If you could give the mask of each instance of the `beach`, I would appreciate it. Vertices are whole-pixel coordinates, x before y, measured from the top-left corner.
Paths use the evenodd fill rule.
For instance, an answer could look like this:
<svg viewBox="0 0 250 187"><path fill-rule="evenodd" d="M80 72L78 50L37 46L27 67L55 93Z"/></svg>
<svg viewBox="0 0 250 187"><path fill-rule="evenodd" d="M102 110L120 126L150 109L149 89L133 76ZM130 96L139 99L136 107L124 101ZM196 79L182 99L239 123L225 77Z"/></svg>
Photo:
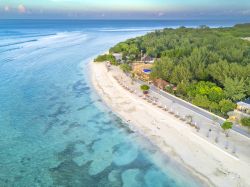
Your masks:
<svg viewBox="0 0 250 187"><path fill-rule="evenodd" d="M131 129L138 132L147 138L156 146L167 155L182 165L198 178L203 181L209 186L228 186L232 187L241 186L250 186L250 179L249 175L250 167L250 160L237 158L199 136L195 133L195 129L189 126L179 119L163 110L147 102L133 93L131 93L122 87L114 77L119 76L119 72L108 71L104 63L89 63L92 85L102 99L112 110L115 113L125 121Z"/></svg>

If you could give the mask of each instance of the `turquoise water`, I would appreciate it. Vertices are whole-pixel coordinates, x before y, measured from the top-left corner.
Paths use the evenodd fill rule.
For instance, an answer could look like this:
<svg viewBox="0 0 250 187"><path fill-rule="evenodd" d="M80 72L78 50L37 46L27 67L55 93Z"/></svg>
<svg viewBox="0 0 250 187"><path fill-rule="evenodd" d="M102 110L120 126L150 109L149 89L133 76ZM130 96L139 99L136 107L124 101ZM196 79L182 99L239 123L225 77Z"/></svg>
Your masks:
<svg viewBox="0 0 250 187"><path fill-rule="evenodd" d="M156 24L142 23L137 26L129 27L129 22L123 24L112 22L101 25L94 22L70 23L60 23L57 29L56 22L42 23L36 25L32 22L26 21L23 25L17 21L2 21L0 32L0 154L0 186L16 186L20 187L35 186L69 186L76 187L80 186L89 187L100 186L115 187L122 186L129 187L146 186L150 187L167 186L177 187L190 186L201 186L201 183L197 181L182 168L163 155L145 139L127 128L125 124L106 107L92 89L89 83L87 64L95 55L105 51L114 44L127 38L144 34L154 27L159 28L167 25L164 21Z"/></svg>

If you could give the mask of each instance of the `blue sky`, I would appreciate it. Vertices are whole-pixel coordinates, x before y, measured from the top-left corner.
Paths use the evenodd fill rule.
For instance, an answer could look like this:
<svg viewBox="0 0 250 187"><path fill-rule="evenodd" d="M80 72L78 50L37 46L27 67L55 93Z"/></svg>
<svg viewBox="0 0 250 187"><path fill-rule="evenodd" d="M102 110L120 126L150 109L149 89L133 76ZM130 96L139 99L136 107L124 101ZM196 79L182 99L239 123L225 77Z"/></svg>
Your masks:
<svg viewBox="0 0 250 187"><path fill-rule="evenodd" d="M250 0L0 0L0 18L4 19L7 18L46 18L50 19L55 18L60 19L230 19L240 18L247 19L250 17Z"/></svg>

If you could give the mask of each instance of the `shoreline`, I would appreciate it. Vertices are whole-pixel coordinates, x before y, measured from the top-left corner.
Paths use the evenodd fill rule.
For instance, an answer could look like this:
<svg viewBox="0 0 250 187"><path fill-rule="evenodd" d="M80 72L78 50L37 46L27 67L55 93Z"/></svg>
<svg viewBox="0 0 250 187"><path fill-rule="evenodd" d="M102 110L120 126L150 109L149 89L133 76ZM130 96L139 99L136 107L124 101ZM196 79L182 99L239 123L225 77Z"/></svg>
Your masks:
<svg viewBox="0 0 250 187"><path fill-rule="evenodd" d="M163 150L161 148L157 143L157 140L151 140L150 137L145 134L135 125L130 122L130 120L126 120L126 118L117 112L116 112L114 108L109 105L103 97L99 93L98 89L94 86L92 77L90 81L91 85L91 88L96 91L96 93L94 97L97 95L100 97L102 105L104 105L106 109L107 108L116 116L121 119L122 123L123 123L122 126L131 130L131 131L145 140L146 140L148 145L145 147L149 147L150 145L155 146L154 149L158 152L164 156L164 159L170 159L170 164L175 166L179 169L185 172L185 174L189 176L190 177L195 177L195 181L202 185L201 187L211 186L215 186L208 178L197 171L195 171L192 167L185 164L180 157L173 159ZM90 67L93 62L90 63L86 65L90 68L90 72L91 74L92 68ZM160 167L160 164L157 165Z"/></svg>
<svg viewBox="0 0 250 187"><path fill-rule="evenodd" d="M197 136L194 132L179 120L159 109L149 104L142 99L137 97L120 86L113 76L111 72L107 72L104 63L94 63L92 62L88 64L90 68L91 83L98 94L109 108L129 125L128 127L149 140L154 145L158 147L160 151L168 157L175 161L189 171L198 181L202 181L209 186L239 186L237 185L246 186L250 183L246 173L242 180L242 174L238 174L240 171L247 172L249 168L248 164L245 168L243 163L237 161L239 165L236 170L230 171L234 166L233 158L231 158L220 150L218 150L207 142L201 141L201 137ZM149 122L155 121L155 118L161 121L156 127ZM229 165L221 162L225 159Z"/></svg>

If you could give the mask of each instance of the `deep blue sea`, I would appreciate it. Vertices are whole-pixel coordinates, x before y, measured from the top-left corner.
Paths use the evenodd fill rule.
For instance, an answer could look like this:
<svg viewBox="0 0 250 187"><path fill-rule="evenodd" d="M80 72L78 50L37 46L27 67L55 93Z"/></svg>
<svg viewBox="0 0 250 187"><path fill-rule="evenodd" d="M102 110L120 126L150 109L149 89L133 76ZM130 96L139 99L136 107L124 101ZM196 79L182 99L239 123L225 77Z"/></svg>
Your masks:
<svg viewBox="0 0 250 187"><path fill-rule="evenodd" d="M106 107L91 87L88 75L87 63L95 56L106 51L113 45L120 41L147 33L152 30L167 27L188 26L192 27L206 24L210 26L231 26L237 22L203 21L83 21L49 20L0 20L0 186L35 187L59 186L68 187L117 187L121 186L128 187L194 187L202 185L184 169L165 156L145 139L127 128L125 124Z"/></svg>

